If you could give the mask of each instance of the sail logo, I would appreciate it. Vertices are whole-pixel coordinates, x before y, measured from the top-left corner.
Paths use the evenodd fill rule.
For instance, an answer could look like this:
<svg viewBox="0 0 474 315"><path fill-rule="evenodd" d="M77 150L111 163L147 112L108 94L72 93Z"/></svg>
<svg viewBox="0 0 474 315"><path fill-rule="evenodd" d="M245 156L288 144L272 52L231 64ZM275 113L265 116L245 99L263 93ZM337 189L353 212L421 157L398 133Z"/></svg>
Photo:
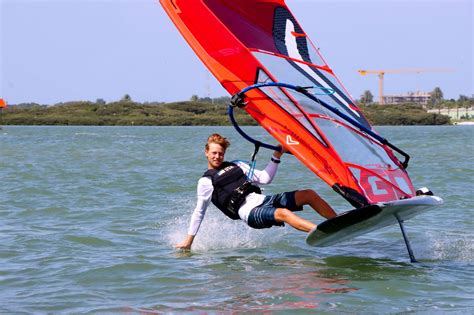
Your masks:
<svg viewBox="0 0 474 315"><path fill-rule="evenodd" d="M292 139L290 135L287 135L286 138L286 143L289 145L298 145L301 144L297 141Z"/></svg>
<svg viewBox="0 0 474 315"><path fill-rule="evenodd" d="M374 202L381 202L391 200L395 200L407 197L415 194L414 190L410 182L405 173L401 169L389 171L381 169L372 169L367 171L362 171L360 175L360 183L369 199Z"/></svg>

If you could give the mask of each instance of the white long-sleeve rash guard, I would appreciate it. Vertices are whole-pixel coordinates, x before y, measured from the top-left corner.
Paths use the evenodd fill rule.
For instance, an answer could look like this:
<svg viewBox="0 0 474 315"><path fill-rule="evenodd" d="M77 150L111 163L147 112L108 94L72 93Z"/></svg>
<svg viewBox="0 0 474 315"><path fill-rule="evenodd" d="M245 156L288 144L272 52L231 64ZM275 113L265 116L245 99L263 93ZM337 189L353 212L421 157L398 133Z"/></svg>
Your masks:
<svg viewBox="0 0 474 315"><path fill-rule="evenodd" d="M198 182L197 189L197 204L193 212L188 232L189 235L196 235L202 222L206 211L211 201L213 191L212 180L208 177L201 177ZM276 173L278 167L278 163L270 161L264 170L255 170L251 179L252 183L263 185L271 183ZM239 209L238 213L240 218L247 223L248 217L251 210L262 203L265 197L263 194L252 193L247 196L245 201ZM233 162L242 169L246 175L247 175L250 170L250 166L244 162L238 161ZM273 158L275 160L279 159Z"/></svg>

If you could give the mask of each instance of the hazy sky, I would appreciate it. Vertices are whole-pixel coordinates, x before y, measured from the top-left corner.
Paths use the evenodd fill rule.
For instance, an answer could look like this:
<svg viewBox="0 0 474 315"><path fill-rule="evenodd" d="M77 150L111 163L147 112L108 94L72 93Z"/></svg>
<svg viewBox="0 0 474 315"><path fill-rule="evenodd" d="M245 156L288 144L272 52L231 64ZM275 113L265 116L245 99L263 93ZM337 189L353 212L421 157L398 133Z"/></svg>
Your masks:
<svg viewBox="0 0 474 315"><path fill-rule="evenodd" d="M59 0L53 1L31 0L0 0L1 25L0 70L1 80L0 95L11 104L30 102L49 104L73 100L95 100L99 98L111 101L120 99L125 93L137 101L166 101L187 100L192 95L219 97L227 94L205 68L180 35L156 0ZM441 87L446 98L458 98L460 94L470 95L474 93L473 67L474 39L473 23L474 11L473 0L375 0L371 1L339 0L286 0L287 4L351 94L357 99L367 89L378 96L377 77L373 75L363 77L356 73L358 69L435 68L451 68L456 71L447 73L387 74L385 80L385 94L395 94L418 90L431 91L437 86Z"/></svg>

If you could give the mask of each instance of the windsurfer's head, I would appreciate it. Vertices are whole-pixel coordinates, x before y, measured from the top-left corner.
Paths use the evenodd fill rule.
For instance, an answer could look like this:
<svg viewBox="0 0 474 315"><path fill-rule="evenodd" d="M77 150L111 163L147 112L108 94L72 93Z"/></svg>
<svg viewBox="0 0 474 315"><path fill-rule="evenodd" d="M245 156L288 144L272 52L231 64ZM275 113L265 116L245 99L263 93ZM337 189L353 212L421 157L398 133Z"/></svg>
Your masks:
<svg viewBox="0 0 474 315"><path fill-rule="evenodd" d="M208 161L208 168L216 169L221 165L224 160L224 156L227 148L230 146L230 142L224 137L216 133L209 136L205 148L205 154Z"/></svg>

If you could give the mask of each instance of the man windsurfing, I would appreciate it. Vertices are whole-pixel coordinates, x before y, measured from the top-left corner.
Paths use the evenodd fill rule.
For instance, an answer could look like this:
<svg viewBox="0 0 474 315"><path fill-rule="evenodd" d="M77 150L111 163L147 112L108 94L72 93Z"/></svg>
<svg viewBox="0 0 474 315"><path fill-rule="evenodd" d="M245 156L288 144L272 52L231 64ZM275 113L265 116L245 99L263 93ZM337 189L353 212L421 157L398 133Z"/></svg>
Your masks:
<svg viewBox="0 0 474 315"><path fill-rule="evenodd" d="M309 205L322 216L328 219L336 216L334 210L316 192L308 189L282 193L270 196L263 195L257 184L261 185L270 184L276 173L283 151L275 151L268 164L264 170L251 170L249 165L241 161L233 162L224 161L225 152L231 143L219 134L213 134L208 137L204 152L208 162L208 169L198 181L197 190L197 204L192 215L187 237L174 247L189 250L199 229L210 201L228 217L234 220L242 219L249 226L256 229L269 228L273 226L283 226L285 222L297 230L308 232L317 227L315 224L298 216L293 212L302 210L302 205Z"/></svg>

